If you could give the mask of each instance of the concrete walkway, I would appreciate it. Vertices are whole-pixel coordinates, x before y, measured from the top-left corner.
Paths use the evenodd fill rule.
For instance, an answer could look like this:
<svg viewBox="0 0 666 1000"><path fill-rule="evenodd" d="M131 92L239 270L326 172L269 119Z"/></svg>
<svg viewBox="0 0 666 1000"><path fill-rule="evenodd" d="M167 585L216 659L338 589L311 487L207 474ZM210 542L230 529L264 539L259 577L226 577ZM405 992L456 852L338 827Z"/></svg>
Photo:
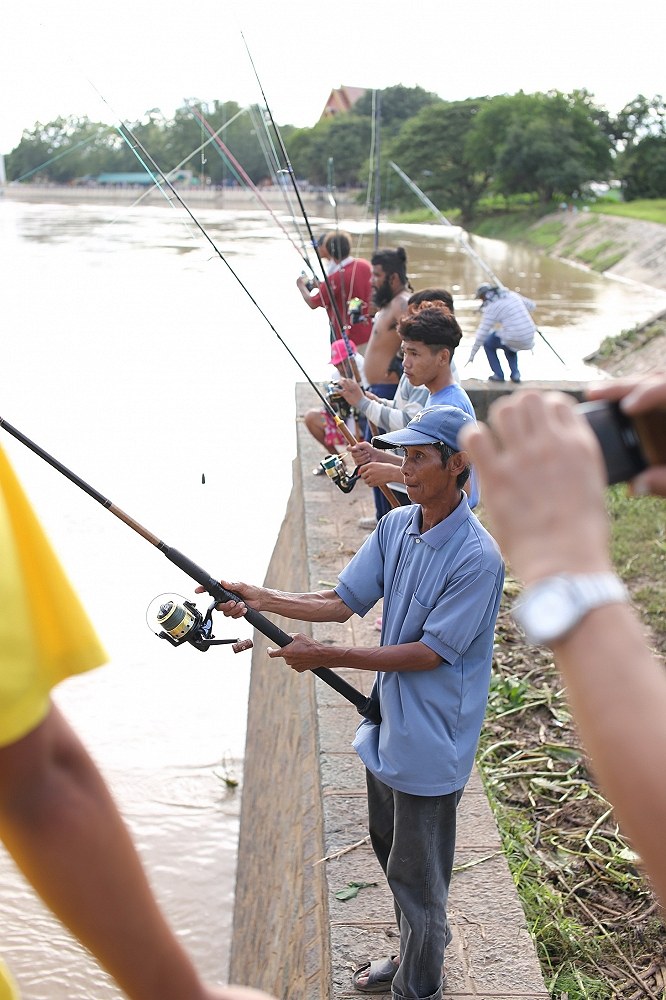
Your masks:
<svg viewBox="0 0 666 1000"><path fill-rule="evenodd" d="M351 987L351 971L370 959L380 958L398 951L392 899L367 839L364 769L350 744L359 718L353 709L332 690L319 682L315 685L323 808L323 831L328 907L330 932L331 1000L350 1000L361 995ZM465 792L459 810L459 826L454 875L449 902L449 918L454 935L445 962L446 998L548 998L536 955L500 843L499 835L479 775L475 773ZM371 493L361 482L346 496L325 477L314 477L311 471L323 455L299 419L299 459L304 503L308 572L312 589L320 589L335 582L338 573L368 534L356 526L358 518L374 514ZM347 624L312 625L315 640L358 645L377 645L380 636L374 625L380 607L363 621L354 616ZM359 890L357 897L343 903L334 895L350 882L370 882L378 885ZM317 401L309 386L298 386L297 399L299 417ZM372 677L362 672L340 671L355 686L369 693Z"/></svg>

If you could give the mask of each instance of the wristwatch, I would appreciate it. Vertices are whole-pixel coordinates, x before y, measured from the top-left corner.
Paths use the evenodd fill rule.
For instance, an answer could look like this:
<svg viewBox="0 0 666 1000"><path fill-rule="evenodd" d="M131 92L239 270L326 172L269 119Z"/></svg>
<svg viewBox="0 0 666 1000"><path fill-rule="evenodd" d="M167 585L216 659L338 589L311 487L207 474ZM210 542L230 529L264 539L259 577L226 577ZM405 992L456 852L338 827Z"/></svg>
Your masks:
<svg viewBox="0 0 666 1000"><path fill-rule="evenodd" d="M585 574L571 574L565 573L544 578L528 587L514 604L512 615L517 624L521 626L530 642L535 645L549 645L564 637L593 609L610 603L625 603L629 601L629 594L623 583L613 572Z"/></svg>

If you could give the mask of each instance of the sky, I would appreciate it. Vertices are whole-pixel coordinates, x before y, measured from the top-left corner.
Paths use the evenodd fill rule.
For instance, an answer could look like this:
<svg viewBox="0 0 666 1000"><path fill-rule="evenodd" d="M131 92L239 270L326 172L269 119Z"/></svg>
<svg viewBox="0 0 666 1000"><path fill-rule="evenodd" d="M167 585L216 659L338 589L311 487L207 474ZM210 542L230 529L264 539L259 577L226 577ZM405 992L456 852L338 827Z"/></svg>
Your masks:
<svg viewBox="0 0 666 1000"><path fill-rule="evenodd" d="M120 120L136 121L154 107L169 115L186 101L236 100L240 105L263 101L243 36L276 123L310 126L316 123L331 89L342 84L370 88L419 85L447 100L505 93L586 89L613 114L638 94L666 94L666 62L662 51L666 30L665 0L634 0L621 6L605 0L560 0L546 3L535 0L400 0L357 0L352 4L314 4L293 0L190 0L188 4L165 0L85 0L33 0L5 5L0 36L0 152L8 152L18 144L23 130L61 116L78 115L115 125Z"/></svg>

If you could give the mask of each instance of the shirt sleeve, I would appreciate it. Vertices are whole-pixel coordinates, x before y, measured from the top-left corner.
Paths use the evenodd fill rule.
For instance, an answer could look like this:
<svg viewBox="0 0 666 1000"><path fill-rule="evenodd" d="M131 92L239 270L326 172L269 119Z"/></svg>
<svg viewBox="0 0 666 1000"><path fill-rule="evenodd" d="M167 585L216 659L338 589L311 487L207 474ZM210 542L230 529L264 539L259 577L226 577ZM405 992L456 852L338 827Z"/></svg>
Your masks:
<svg viewBox="0 0 666 1000"><path fill-rule="evenodd" d="M344 603L359 617L363 617L383 597L384 555L380 539L382 533L379 524L340 574L335 591Z"/></svg>

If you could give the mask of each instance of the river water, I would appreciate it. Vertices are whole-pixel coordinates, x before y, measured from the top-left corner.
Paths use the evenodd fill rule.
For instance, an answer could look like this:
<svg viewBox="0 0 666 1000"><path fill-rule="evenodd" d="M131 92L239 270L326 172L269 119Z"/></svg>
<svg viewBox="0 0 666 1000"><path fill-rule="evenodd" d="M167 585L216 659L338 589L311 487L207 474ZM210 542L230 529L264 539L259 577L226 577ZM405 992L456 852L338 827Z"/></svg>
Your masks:
<svg viewBox="0 0 666 1000"><path fill-rule="evenodd" d="M295 445L294 383L304 376L238 282L182 211L169 208L17 203L0 199L0 256L3 278L0 414L156 535L219 577L260 581L266 570L289 494ZM224 778L241 779L250 656L220 646L203 656L190 646L174 649L156 639L145 622L145 609L156 595L174 591L192 600L194 584L151 545L5 433L1 438L110 655L107 666L61 685L55 697L99 763L129 824L161 902L204 976L223 983L227 974L240 795ZM474 249L503 281L537 301L540 330L567 364L563 366L542 338L520 364L526 379L586 378L593 373L580 360L602 340L666 307L666 293L608 279L497 241L474 240ZM309 375L328 378L326 316L306 310L294 285L303 263L281 230L263 212L196 211L203 226ZM0 949L20 982L24 1000L111 1000L121 993L41 906L5 854L0 854ZM383 229L381 245L406 247L413 286L442 285L452 288L465 337L471 339L479 317L472 292L485 276L444 226ZM371 227L349 222L364 256L371 252ZM248 637L248 627L218 622L219 637ZM463 374L484 379L488 373L482 351ZM465 362L469 344L463 344L458 363ZM316 219L317 231L331 227Z"/></svg>

